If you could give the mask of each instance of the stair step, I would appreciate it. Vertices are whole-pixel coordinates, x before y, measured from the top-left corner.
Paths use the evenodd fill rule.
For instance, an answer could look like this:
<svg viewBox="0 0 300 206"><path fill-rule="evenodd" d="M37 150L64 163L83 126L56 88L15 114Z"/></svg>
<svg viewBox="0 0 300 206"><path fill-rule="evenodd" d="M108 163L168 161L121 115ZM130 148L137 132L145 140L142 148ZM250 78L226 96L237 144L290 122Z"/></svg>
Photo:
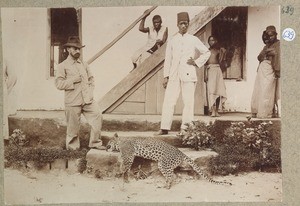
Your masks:
<svg viewBox="0 0 300 206"><path fill-rule="evenodd" d="M64 148L65 144L66 128L65 116L63 111L18 111L17 115L9 117L10 135L16 129L21 129L30 140L30 146L42 145L46 147L54 147L59 146ZM113 137L113 134L117 131L120 137L121 135L127 136L131 135L138 136L144 136L153 137L155 132L157 132L160 128L161 115L118 115L104 114L103 117L102 134L104 142L108 141L109 138ZM234 121L240 121L247 122L246 113L226 113L219 117L215 118L207 116L196 116L195 119L203 121L207 123L211 121L216 123L218 128L226 128ZM181 146L181 141L176 135L176 131L180 131L181 116L175 115L171 130L172 132L168 135L156 137L160 138L175 146ZM82 120L79 136L81 141L81 145L83 148L87 147L89 137L90 127L83 117ZM271 119L264 119L264 121L270 120L274 122L280 122L280 118L273 118ZM263 121L258 119L253 119L253 121Z"/></svg>
<svg viewBox="0 0 300 206"><path fill-rule="evenodd" d="M146 138L154 137L158 139L162 140L176 147L183 147L181 138L177 136L177 133L179 132L169 132L169 134L167 135L158 135L154 134L157 132L145 131L147 132L129 131L111 132L103 131L101 134L102 139L104 143L105 146L109 140L110 139L114 136L115 133L117 133L119 137L148 137Z"/></svg>
<svg viewBox="0 0 300 206"><path fill-rule="evenodd" d="M97 173L98 176L103 177L114 177L119 175L121 171L120 170L121 161L119 152L109 152L102 150L91 149L87 154L86 158L88 171L91 173ZM209 162L210 158L219 155L213 151L208 150L202 151L196 151L189 148L179 148L182 152L192 159L205 173L209 174L209 171L207 169ZM144 159L145 158L136 157L132 166L131 170L132 172L137 171L139 166L141 166L141 169L147 174L152 171L157 171L153 174L160 174L157 169L157 164L155 161ZM175 171L180 172L192 171L193 170L189 165L186 164L181 166Z"/></svg>

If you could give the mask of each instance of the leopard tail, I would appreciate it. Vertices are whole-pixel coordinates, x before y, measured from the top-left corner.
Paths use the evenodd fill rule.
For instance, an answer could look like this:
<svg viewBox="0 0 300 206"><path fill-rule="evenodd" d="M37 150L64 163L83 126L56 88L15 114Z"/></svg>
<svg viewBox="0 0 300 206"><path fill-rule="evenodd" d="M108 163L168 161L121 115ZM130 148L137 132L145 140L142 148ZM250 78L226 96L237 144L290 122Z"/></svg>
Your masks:
<svg viewBox="0 0 300 206"><path fill-rule="evenodd" d="M215 184L229 185L233 185L229 182L223 181L216 181L207 176L199 167L199 166L196 165L194 161L187 156L185 156L184 159L184 161L188 163L198 174L208 181Z"/></svg>

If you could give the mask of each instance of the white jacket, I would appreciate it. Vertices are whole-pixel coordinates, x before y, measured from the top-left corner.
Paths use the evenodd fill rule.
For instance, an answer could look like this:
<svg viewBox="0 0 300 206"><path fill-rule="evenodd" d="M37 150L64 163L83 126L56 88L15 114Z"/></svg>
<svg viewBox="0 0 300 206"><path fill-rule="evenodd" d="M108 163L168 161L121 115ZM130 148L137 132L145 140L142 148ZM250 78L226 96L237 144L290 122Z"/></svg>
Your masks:
<svg viewBox="0 0 300 206"><path fill-rule="evenodd" d="M193 58L198 68L204 65L206 61L207 61L211 54L209 50L197 37L187 33L183 35L177 32L172 39L168 41L166 51L164 67L164 77L169 77L169 80L176 80L180 79L182 81L189 81L196 82L197 80L196 70L195 69L196 67L192 65L188 65L187 62L188 59Z"/></svg>

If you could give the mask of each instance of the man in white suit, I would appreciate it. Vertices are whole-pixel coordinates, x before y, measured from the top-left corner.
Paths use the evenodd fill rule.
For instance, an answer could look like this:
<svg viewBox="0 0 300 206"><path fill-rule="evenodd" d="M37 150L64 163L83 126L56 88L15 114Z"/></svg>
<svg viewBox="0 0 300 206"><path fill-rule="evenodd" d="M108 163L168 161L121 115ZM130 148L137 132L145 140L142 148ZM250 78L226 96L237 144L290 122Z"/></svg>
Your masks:
<svg viewBox="0 0 300 206"><path fill-rule="evenodd" d="M210 51L197 37L187 33L189 22L189 16L187 12L182 12L177 14L177 25L179 30L167 44L164 68L164 76L163 85L166 90L162 110L161 128L157 135L163 135L168 134L168 132L171 128L174 110L178 98L181 90L184 105L182 117L181 132L186 128L186 123L191 123L194 119L194 96L197 79L196 68L203 66L210 56ZM200 56L196 54L199 52Z"/></svg>

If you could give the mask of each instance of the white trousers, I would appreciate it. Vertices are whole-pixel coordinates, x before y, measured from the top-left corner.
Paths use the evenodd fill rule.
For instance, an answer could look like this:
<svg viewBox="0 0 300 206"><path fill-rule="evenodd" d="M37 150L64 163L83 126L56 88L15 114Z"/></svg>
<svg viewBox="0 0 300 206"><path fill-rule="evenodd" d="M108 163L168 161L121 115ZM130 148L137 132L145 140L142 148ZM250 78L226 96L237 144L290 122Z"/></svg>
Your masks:
<svg viewBox="0 0 300 206"><path fill-rule="evenodd" d="M162 110L161 129L168 130L172 129L171 128L173 117L174 111L178 98L180 94L180 90L182 93L182 98L184 106L183 108L182 119L181 129L185 129L187 126L184 124L194 121L194 96L195 92L196 82L183 82L179 80L177 81L173 81L169 80L165 93L163 105Z"/></svg>

